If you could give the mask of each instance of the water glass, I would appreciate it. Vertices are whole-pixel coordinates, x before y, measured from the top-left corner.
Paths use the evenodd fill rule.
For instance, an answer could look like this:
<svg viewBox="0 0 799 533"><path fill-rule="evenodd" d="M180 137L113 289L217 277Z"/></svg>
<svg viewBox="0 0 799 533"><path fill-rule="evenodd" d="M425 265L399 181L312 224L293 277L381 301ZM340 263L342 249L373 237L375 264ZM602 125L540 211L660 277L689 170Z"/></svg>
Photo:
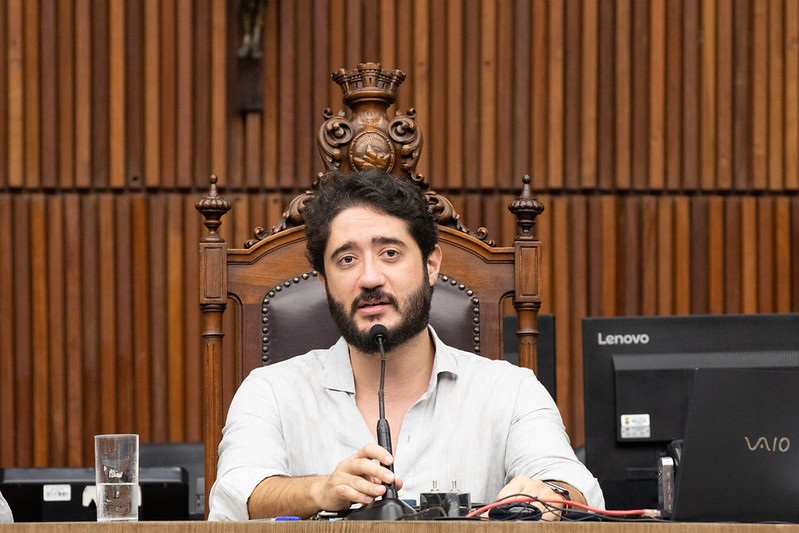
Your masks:
<svg viewBox="0 0 799 533"><path fill-rule="evenodd" d="M139 471L139 436L135 434L109 434L95 436L95 447L97 522L116 521L138 521L139 493L138 481Z"/></svg>

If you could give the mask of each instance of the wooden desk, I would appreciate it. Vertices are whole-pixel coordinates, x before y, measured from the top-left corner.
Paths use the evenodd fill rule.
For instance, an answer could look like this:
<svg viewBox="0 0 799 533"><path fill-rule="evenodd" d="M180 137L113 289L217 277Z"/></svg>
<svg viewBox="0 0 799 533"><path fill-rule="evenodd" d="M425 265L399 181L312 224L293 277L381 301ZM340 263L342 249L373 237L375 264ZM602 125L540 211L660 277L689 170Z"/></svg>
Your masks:
<svg viewBox="0 0 799 533"><path fill-rule="evenodd" d="M799 532L799 525L765 524L710 524L688 523L567 523L519 522L510 523L488 522L347 522L343 521L331 522L312 521L296 522L196 522L81 523L36 523L0 524L0 533L20 532L25 533L161 533L253 533L257 532L294 533L466 533L564 533L568 532L587 533L690 533Z"/></svg>

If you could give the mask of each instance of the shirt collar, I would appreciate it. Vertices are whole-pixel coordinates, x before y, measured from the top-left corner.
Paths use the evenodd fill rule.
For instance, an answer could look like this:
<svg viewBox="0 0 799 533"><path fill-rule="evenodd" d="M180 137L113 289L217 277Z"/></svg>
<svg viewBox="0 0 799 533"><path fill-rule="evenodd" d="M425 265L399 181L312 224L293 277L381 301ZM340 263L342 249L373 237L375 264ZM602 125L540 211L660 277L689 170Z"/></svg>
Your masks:
<svg viewBox="0 0 799 533"><path fill-rule="evenodd" d="M328 389L338 390L354 394L355 390L352 369L350 363L348 347L344 338L340 337L336 343L330 349L324 364L324 371L323 386ZM431 385L436 384L438 376L449 373L457 377L458 363L454 348L443 343L432 326L428 326L428 330L432 336L435 347L435 354L431 381Z"/></svg>

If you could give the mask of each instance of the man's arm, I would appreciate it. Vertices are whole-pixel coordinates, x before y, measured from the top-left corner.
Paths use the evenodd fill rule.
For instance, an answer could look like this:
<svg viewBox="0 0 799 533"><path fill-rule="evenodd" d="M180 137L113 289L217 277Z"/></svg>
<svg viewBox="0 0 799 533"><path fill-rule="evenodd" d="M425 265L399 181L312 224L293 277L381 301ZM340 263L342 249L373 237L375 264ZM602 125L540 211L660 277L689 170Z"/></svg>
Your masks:
<svg viewBox="0 0 799 533"><path fill-rule="evenodd" d="M265 518L288 515L307 518L322 510L336 511L345 509L356 503L369 504L377 497L385 493L384 483L396 482L399 488L401 484L390 470L374 460L389 465L394 461L388 451L374 443L366 445L352 456L340 462L332 474L325 476L292 477L274 476L262 480L253 491L247 503L248 511L250 519Z"/></svg>

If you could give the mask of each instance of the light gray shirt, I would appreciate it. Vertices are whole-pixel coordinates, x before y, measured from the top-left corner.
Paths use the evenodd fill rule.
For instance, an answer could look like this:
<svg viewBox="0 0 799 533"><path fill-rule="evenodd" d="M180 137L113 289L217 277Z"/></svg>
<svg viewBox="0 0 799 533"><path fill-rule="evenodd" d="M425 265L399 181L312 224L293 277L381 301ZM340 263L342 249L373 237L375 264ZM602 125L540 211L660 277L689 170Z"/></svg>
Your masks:
<svg viewBox="0 0 799 533"><path fill-rule="evenodd" d="M590 506L604 507L604 500L597 481L574 455L555 403L531 371L453 348L443 344L431 328L437 350L428 389L406 413L394 452L396 474L403 482L400 498L418 500L420 492L430 491L434 479L440 489L448 490L454 479L460 492L469 492L473 502L491 503L505 484L518 475L565 481L581 490ZM210 493L209 520L248 520L247 502L256 485L269 476L329 475L338 463L374 439L355 403L355 386L346 342L341 338L331 349L317 350L253 371L242 383L231 404L219 449L218 476Z"/></svg>

